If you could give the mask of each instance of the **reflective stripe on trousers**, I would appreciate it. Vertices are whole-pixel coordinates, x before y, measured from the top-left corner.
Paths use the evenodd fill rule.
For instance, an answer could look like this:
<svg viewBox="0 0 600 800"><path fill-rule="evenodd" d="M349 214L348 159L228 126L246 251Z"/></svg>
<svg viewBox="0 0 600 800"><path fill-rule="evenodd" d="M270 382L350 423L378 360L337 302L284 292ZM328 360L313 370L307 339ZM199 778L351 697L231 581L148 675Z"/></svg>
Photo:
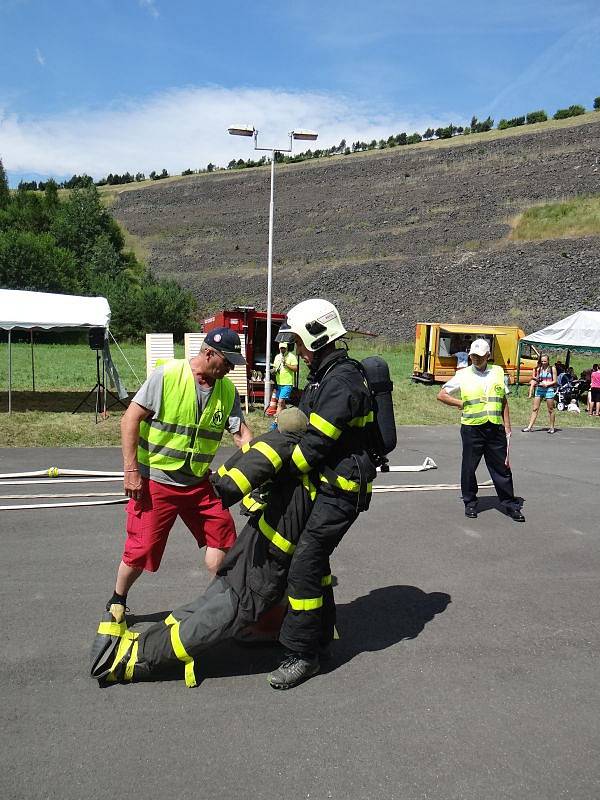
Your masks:
<svg viewBox="0 0 600 800"><path fill-rule="evenodd" d="M197 684L194 668L194 659L187 652L180 638L180 623L171 613L165 620L165 624L170 628L171 644L173 651L177 658L185 664L185 681L187 687L194 688Z"/></svg>

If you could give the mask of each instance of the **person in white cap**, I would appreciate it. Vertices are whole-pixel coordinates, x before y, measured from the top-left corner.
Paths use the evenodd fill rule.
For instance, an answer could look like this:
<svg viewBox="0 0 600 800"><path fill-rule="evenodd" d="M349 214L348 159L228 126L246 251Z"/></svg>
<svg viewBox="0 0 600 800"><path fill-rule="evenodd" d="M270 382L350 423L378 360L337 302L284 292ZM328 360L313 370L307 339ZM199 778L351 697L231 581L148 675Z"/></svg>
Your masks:
<svg viewBox="0 0 600 800"><path fill-rule="evenodd" d="M461 475L461 489L467 518L477 518L477 488L476 470L483 455L504 512L515 521L524 522L519 500L514 495L512 474L508 461L508 438L511 434L510 416L503 368L487 365L491 355L489 343L486 339L476 339L471 345L469 352L472 365L459 371L443 386L438 395L438 400L447 405L461 409L461 437L463 445Z"/></svg>

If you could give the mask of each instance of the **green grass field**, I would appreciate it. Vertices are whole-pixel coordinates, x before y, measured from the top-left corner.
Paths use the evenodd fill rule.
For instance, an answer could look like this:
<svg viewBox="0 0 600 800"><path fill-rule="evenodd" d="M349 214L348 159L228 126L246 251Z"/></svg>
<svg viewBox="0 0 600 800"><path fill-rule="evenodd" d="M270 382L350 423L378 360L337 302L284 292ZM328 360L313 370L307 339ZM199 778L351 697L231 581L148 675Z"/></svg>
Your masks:
<svg viewBox="0 0 600 800"><path fill-rule="evenodd" d="M90 407L76 414L71 412L96 382L95 354L85 344L39 344L34 347L36 391L32 391L31 366L31 348L27 343L13 344L13 413L8 416L8 383L7 344L0 344L0 446L18 447L33 446L107 446L120 444L119 422L122 412L119 406L111 408L107 419L95 424L94 408ZM375 341L371 347L363 342L351 347L351 355L359 359L377 352L388 361L394 384L394 406L398 425L422 425L459 424L459 415L454 410L437 402L436 397L439 387L411 383L413 343L389 347ZM145 378L145 349L143 344L122 345L123 354L113 345L112 353L122 378L130 392L134 392L139 385L127 362L141 381ZM513 393L510 399L513 427L522 427L527 423L531 403L527 399L527 390L524 386L517 397ZM558 414L558 427L598 426L599 422L587 415ZM259 408L250 413L248 423L256 434L267 429L269 422ZM577 372L592 365L592 357L578 356L572 361ZM547 423L547 413L542 408L537 423L543 426ZM177 346L176 356L183 356L183 346Z"/></svg>
<svg viewBox="0 0 600 800"><path fill-rule="evenodd" d="M516 240L530 240L551 239L600 235L600 196L592 197L577 197L562 202L537 205L528 209L516 219L510 238Z"/></svg>

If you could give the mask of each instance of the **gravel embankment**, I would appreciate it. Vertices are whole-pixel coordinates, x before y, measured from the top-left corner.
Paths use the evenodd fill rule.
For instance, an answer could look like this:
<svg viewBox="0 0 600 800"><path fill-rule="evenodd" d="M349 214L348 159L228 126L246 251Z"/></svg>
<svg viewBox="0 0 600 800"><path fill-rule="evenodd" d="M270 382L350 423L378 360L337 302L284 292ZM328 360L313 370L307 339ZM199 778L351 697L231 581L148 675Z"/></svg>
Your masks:
<svg viewBox="0 0 600 800"><path fill-rule="evenodd" d="M578 308L600 308L600 237L524 243L508 241L511 218L533 203L600 191L600 122L489 141L480 140L447 149L396 149L371 156L339 158L276 169L276 229L274 259L274 307L278 311L307 296L323 295L337 302L352 325L403 338L411 338L416 320L515 323L530 331ZM121 193L114 207L115 216L133 234L142 237L150 252L149 264L157 275L174 277L197 294L201 315L234 304L265 306L269 173L268 169L190 177L177 182Z"/></svg>

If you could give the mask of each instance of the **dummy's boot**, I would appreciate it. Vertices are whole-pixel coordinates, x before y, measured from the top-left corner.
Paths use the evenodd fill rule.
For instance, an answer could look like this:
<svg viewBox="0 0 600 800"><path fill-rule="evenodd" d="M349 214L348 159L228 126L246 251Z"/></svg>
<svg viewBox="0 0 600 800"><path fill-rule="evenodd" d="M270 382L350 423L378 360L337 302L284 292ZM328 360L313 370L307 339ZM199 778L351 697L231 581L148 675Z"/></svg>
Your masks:
<svg viewBox="0 0 600 800"><path fill-rule="evenodd" d="M137 656L138 642L139 633L128 630L126 622L116 623L111 613L106 612L101 619L92 647L90 657L90 675L99 681L112 682L132 679Z"/></svg>

